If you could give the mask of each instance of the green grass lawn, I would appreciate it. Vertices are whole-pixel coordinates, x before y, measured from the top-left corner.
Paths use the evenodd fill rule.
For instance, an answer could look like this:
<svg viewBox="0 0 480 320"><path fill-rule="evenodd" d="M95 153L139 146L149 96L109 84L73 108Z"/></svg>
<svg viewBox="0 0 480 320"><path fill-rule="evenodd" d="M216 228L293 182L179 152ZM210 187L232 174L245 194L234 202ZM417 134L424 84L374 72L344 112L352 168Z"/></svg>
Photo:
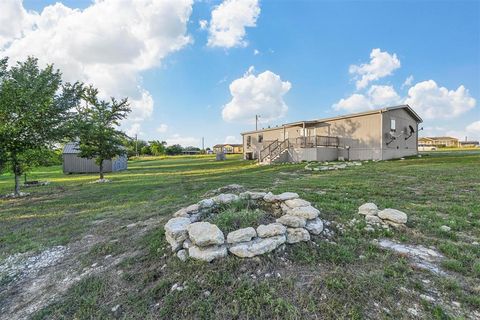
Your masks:
<svg viewBox="0 0 480 320"><path fill-rule="evenodd" d="M31 192L30 197L13 200L0 200L0 262L13 254L24 252L39 252L55 245L68 245L80 240L87 234L93 234L102 241L78 257L79 268L101 261L107 255L119 256L127 252L138 253L133 257L124 259L119 265L83 279L34 316L39 319L64 318L186 319L190 318L221 319L311 319L413 318L406 310L415 305L420 318L430 319L467 318L480 311L480 245L471 243L480 242L480 152L464 152L432 153L401 161L371 162L344 170L315 172L303 170L304 164L260 166L235 156L218 163L212 156L191 157L147 158L130 161L128 171L106 175L113 183L90 184L97 175L64 175L59 167L40 168L29 174L29 180L49 180L49 186L33 187L23 191ZM371 233L364 231L362 223L336 235L333 243L317 239L313 242L288 246L286 250L251 259L243 260L232 256L209 264L190 261L183 263L171 254L164 238L162 224L143 233L126 225L154 218L166 222L177 209L201 200L207 191L232 183L242 184L250 190L287 191L296 192L321 210L321 218L344 225L354 218L359 219L356 208L366 202L374 202L381 208L396 208L410 215L406 231L378 231ZM391 238L397 241L435 247L447 257L442 266L450 276L445 277L412 268L407 258L378 249L371 241L383 237ZM13 187L13 177L4 174L0 179L0 194L10 193ZM169 291L175 282L187 287L182 291ZM0 289L0 308L8 295ZM434 302L419 298L422 294L435 297ZM452 232L441 232L441 225L451 226ZM121 305L117 312L110 311L115 305Z"/></svg>

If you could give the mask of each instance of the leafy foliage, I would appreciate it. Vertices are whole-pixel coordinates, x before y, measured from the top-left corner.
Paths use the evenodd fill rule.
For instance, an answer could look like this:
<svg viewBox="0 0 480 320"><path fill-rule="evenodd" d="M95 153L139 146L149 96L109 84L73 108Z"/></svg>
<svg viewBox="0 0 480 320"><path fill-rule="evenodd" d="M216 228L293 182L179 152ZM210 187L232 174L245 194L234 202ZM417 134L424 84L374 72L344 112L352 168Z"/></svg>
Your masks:
<svg viewBox="0 0 480 320"><path fill-rule="evenodd" d="M24 62L19 62L7 70L7 58L0 60L0 169L8 169L13 172L16 180L15 193L19 194L19 184L18 177L32 167L41 163L41 157L53 148L54 144L62 140L67 134L72 116L71 108L77 104L79 100L80 87L79 83L62 85L61 74L58 70L54 70L53 65L48 65L43 69L39 68L37 58L30 57Z"/></svg>
<svg viewBox="0 0 480 320"><path fill-rule="evenodd" d="M82 99L85 103L77 106L78 110L76 125L76 129L79 140L79 156L91 159L93 158L100 167L100 179L103 179L103 163L104 161L126 153L126 151L122 144L126 136L124 132L118 129L121 120L125 119L130 111L128 100L129 99L125 98L119 101L112 97L110 102L98 99L98 90L92 86L83 89Z"/></svg>

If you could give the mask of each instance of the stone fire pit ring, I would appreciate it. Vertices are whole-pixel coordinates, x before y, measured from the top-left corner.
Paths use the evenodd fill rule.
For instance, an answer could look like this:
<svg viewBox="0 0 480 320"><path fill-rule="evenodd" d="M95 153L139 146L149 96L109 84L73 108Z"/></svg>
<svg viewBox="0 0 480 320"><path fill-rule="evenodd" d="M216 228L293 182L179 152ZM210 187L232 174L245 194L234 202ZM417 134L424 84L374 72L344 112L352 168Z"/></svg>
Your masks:
<svg viewBox="0 0 480 320"><path fill-rule="evenodd" d="M311 205L308 201L301 199L297 193L287 192L276 195L272 193L246 191L238 194L228 193L223 193L210 198L204 199L197 203L180 209L174 215L165 225L165 235L167 241L178 258L184 261L189 258L210 262L216 259L225 257L229 254L244 258L249 258L271 252L284 244L292 244L304 241L310 241L312 235L320 235L324 229L323 222L319 217L320 211ZM206 221L212 214L222 214L221 208L238 201L247 201L265 209L271 215L277 219L274 223L264 224L243 228L230 232L225 236L218 226Z"/></svg>

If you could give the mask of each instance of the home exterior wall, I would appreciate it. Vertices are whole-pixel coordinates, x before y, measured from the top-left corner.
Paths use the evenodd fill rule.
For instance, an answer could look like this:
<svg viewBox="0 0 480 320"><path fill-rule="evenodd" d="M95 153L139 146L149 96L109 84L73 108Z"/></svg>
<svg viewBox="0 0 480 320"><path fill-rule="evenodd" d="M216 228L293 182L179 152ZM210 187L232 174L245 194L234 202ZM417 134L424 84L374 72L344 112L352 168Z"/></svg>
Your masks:
<svg viewBox="0 0 480 320"><path fill-rule="evenodd" d="M381 159L381 113L365 115L356 117L327 121L328 126L317 129L317 135L334 136L339 137L339 156L349 160L377 160Z"/></svg>
<svg viewBox="0 0 480 320"><path fill-rule="evenodd" d="M321 136L338 137L338 148L325 147L307 148L290 148L289 157L290 161L296 162L305 160L310 161L330 161L342 157L347 160L377 160L398 158L417 154L418 126L417 120L404 108L382 110L370 113L316 121L306 121L304 130L303 123L282 127L271 128L243 134L244 155L246 159L258 159L260 151L270 143L276 140L282 141L286 138L293 140L304 136ZM395 119L397 135L403 130L409 131L410 124L416 131L411 138L405 140L405 134L386 146L387 140L390 136L390 119ZM259 136L263 136L263 141L259 142ZM249 145L248 136L251 140Z"/></svg>
<svg viewBox="0 0 480 320"><path fill-rule="evenodd" d="M383 113L383 146L382 159L385 160L399 158L407 156L418 155L418 124L414 118L404 109L396 109ZM409 125L414 128L415 132L409 139L405 140L406 136L405 133L387 145L387 142L390 141L390 127L392 119L395 120L396 132L392 133L395 135L400 135L400 131L409 132Z"/></svg>

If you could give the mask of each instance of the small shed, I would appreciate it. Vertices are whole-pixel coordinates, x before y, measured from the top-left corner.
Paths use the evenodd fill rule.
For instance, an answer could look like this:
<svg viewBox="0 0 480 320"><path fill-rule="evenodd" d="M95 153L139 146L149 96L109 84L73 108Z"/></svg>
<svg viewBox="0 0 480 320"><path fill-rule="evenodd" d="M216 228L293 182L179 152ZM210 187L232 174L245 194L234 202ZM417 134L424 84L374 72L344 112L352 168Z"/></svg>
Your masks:
<svg viewBox="0 0 480 320"><path fill-rule="evenodd" d="M91 159L79 157L80 150L78 148L78 143L74 142L69 142L64 146L62 155L63 161L63 172L67 174L74 173L99 173L99 166L95 163L95 159ZM127 154L119 156L109 160L105 160L103 164L103 172L113 172L125 170L127 169Z"/></svg>

